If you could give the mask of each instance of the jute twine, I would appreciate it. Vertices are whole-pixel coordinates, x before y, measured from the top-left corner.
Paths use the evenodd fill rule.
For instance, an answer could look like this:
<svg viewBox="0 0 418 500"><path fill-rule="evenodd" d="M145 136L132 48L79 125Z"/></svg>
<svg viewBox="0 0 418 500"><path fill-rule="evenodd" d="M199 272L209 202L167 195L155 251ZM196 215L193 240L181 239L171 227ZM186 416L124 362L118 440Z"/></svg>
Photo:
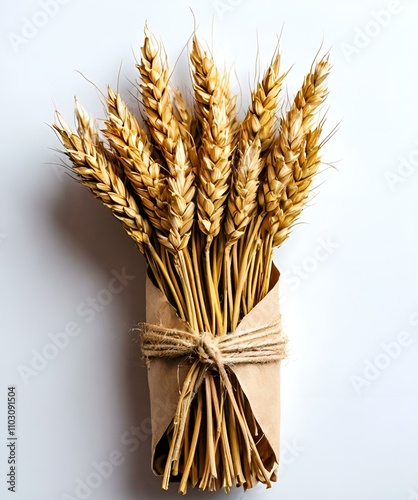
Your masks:
<svg viewBox="0 0 418 500"><path fill-rule="evenodd" d="M138 328L141 332L141 344L143 356L148 360L159 358L194 358L207 365L214 365L219 368L239 364L269 363L280 361L286 357L286 345L287 339L283 332L280 319L272 323L244 331L237 331L223 335L217 335L207 332L196 333L174 329L147 323L139 323Z"/></svg>

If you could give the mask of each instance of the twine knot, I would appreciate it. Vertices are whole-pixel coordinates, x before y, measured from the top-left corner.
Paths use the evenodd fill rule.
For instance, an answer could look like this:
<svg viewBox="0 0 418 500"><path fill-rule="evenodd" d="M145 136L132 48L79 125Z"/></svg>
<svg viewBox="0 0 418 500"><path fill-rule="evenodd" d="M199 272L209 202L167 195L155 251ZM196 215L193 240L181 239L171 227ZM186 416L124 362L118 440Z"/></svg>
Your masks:
<svg viewBox="0 0 418 500"><path fill-rule="evenodd" d="M196 354L201 362L208 364L218 364L222 358L222 354L219 348L218 338L209 332L202 332L199 336L196 345Z"/></svg>

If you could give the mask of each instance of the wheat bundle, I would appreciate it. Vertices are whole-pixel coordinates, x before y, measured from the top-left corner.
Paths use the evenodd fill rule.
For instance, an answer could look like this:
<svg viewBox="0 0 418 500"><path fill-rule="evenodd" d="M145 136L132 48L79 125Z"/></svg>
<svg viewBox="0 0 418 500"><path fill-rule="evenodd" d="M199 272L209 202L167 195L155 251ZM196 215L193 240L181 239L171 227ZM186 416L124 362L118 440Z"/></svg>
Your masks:
<svg viewBox="0 0 418 500"><path fill-rule="evenodd" d="M146 258L149 268L147 283L147 322L140 324L142 351L148 363L153 427L153 470L163 477L163 488L167 489L171 480L179 481L179 492L185 494L188 484L206 490L229 489L235 485L250 488L260 481L269 487L277 477L279 436L279 366L286 353L286 339L281 328L277 289L278 273L273 264L273 251L287 238L296 219L302 211L321 162L323 120L318 113L327 95L328 56L315 61L288 110L278 117L279 102L284 76L278 50L252 94L250 106L242 121L237 117L235 95L231 92L228 75L216 66L211 54L203 49L194 35L190 54L194 106L189 107L179 91L172 86L165 51L146 27L138 68L145 125L136 118L119 94L108 88L106 99L107 117L100 131L79 103L75 103L76 131L72 131L57 110L54 125L79 180L114 213Z"/></svg>

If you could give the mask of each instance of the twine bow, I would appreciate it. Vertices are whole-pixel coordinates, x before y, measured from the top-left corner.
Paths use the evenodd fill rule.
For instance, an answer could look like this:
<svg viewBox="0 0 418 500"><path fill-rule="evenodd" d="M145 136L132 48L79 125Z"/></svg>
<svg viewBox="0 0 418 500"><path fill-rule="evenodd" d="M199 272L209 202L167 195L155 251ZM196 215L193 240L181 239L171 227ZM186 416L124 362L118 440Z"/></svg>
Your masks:
<svg viewBox="0 0 418 500"><path fill-rule="evenodd" d="M248 363L269 363L282 360L286 357L286 338L283 333L280 319L272 323L251 330L234 332L224 335L215 335L209 332L196 333L167 328L162 326L146 323L139 323L139 329L142 333L141 338L142 355L147 359L160 358L197 358L202 364L221 366L227 366Z"/></svg>

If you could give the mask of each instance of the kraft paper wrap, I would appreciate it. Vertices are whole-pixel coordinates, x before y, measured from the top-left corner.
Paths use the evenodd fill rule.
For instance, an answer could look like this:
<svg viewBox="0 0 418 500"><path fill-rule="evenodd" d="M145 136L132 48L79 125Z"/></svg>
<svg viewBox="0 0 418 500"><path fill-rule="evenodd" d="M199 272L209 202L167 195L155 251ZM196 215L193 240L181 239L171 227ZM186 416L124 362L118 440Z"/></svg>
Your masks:
<svg viewBox="0 0 418 500"><path fill-rule="evenodd" d="M242 364L228 367L236 376L248 400L254 415L266 438L274 454L268 461L278 465L279 461L280 433L280 361L263 364ZM152 426L152 469L156 475L160 475L155 466L158 457L156 453L157 446L173 419L183 382L191 365L190 360L152 358L147 360ZM174 308L159 289L155 287L148 275L146 281L146 322L178 330L188 330L187 325L178 317ZM279 276L279 271L273 267L269 293L243 318L236 330L247 330L267 324L280 319L278 282ZM272 473L272 480L276 480L276 474Z"/></svg>

